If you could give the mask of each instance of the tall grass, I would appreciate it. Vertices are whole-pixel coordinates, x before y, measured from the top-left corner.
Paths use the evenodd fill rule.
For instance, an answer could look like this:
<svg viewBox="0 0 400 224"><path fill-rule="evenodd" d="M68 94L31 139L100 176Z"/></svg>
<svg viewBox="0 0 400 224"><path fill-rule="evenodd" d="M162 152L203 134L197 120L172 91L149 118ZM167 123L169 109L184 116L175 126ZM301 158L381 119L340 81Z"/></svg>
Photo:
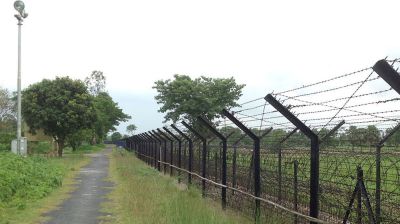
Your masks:
<svg viewBox="0 0 400 224"><path fill-rule="evenodd" d="M213 201L202 198L199 190L193 187L187 188L186 186L177 184L176 179L164 176L155 170L136 158L131 154L124 151L114 152L112 153L110 166L112 179L116 183L116 187L110 196L111 201L106 207L106 211L113 213L112 218L108 220L110 223L131 224L140 223L181 224L230 223L253 223L252 219L229 210L225 211L221 209L220 204Z"/></svg>

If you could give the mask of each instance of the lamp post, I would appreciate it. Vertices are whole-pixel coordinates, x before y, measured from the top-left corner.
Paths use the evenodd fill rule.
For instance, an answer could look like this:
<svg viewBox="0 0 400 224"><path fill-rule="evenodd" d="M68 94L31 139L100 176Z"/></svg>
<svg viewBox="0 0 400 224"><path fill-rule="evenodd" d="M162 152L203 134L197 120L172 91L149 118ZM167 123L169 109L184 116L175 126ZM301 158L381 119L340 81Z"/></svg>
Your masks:
<svg viewBox="0 0 400 224"><path fill-rule="evenodd" d="M17 154L21 154L21 29L22 23L25 18L29 15L25 12L25 5L23 1L18 0L14 2L14 7L18 14L15 14L16 19L17 17L18 23L18 72L17 91Z"/></svg>

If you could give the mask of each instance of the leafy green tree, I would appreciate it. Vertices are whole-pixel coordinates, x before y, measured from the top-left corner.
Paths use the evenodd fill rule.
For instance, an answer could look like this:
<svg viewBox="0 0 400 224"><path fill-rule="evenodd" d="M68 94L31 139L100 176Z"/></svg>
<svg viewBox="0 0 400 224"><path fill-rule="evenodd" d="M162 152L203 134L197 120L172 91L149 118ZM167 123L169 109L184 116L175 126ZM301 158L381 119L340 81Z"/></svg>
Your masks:
<svg viewBox="0 0 400 224"><path fill-rule="evenodd" d="M115 126L119 126L120 122L124 122L131 118L130 116L126 114L119 108L117 103L115 103L109 94L105 92L99 92L98 95L94 97L94 105L96 116L96 120L94 124L92 143L95 144L97 140L101 141L105 138L107 133L111 131L116 131Z"/></svg>
<svg viewBox="0 0 400 224"><path fill-rule="evenodd" d="M364 135L364 141L370 146L377 144L380 138L380 132L376 126L374 125L368 125L366 129L366 133Z"/></svg>
<svg viewBox="0 0 400 224"><path fill-rule="evenodd" d="M353 150L354 148L357 144L359 140L357 139L359 139L357 135L359 134L356 126L350 126L346 131L347 140L348 140L352 147Z"/></svg>
<svg viewBox="0 0 400 224"><path fill-rule="evenodd" d="M134 131L137 130L137 126L133 124L131 124L126 127L126 131L127 131L129 135L133 135Z"/></svg>
<svg viewBox="0 0 400 224"><path fill-rule="evenodd" d="M387 141L387 143L388 145L398 147L400 144L400 131L396 131ZM392 128L390 128L386 130L386 134L390 133L392 130Z"/></svg>
<svg viewBox="0 0 400 224"><path fill-rule="evenodd" d="M67 136L67 141L68 145L72 148L73 151L76 151L77 148L82 145L83 142L88 142L91 140L92 134L92 130L90 129L80 129L82 130L77 130L77 131Z"/></svg>
<svg viewBox="0 0 400 224"><path fill-rule="evenodd" d="M320 134L319 135L320 140L324 139L323 143L319 146L322 147L329 147L334 146L339 144L339 136L337 132L334 133L328 136L327 135L330 131L330 130L326 128L323 128L318 131L315 132Z"/></svg>
<svg viewBox="0 0 400 224"><path fill-rule="evenodd" d="M197 116L205 116L207 119L212 120L217 117L223 108L230 108L238 105L236 102L242 94L242 90L245 85L238 85L233 77L225 79L223 78L209 78L203 76L199 78L193 79L186 75L175 75L173 80L158 80L153 87L159 93L155 97L157 103L162 105L158 112L166 113L165 120L175 122L182 118L193 124Z"/></svg>
<svg viewBox="0 0 400 224"><path fill-rule="evenodd" d="M54 80L45 79L38 83L31 85L22 92L22 113L25 121L29 127L31 133L35 133L35 130L42 129L46 135L52 136L57 142L59 147L58 154L61 158L67 138L78 130L86 129L91 127L96 118L95 113L95 109L93 106L93 98L88 92L86 87L82 81L78 80L73 80L68 77L58 77Z"/></svg>
<svg viewBox="0 0 400 224"><path fill-rule="evenodd" d="M121 139L122 137L122 135L118 132L114 132L111 136L112 141L116 141Z"/></svg>
<svg viewBox="0 0 400 224"><path fill-rule="evenodd" d="M265 148L266 145L268 149L277 150L280 145L279 143L283 137L287 134L285 130L281 129L273 129L267 136L262 139L262 144Z"/></svg>

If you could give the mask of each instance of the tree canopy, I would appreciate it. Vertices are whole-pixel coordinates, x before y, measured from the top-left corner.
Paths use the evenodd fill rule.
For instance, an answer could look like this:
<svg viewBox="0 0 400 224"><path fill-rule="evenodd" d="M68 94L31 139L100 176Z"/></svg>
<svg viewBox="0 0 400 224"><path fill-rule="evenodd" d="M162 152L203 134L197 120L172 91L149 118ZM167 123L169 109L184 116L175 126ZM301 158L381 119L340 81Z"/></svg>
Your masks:
<svg viewBox="0 0 400 224"><path fill-rule="evenodd" d="M116 141L121 139L122 137L122 135L118 132L114 132L111 136L112 141Z"/></svg>
<svg viewBox="0 0 400 224"><path fill-rule="evenodd" d="M117 103L115 103L109 94L105 92L101 92L96 96L94 98L94 106L96 114L96 120L94 123L94 132L96 139L100 140L104 139L109 131L116 131L115 126L119 126L120 122L124 122L131 118L130 116L124 113L121 108L119 108Z"/></svg>
<svg viewBox="0 0 400 224"><path fill-rule="evenodd" d="M57 142L59 146L58 155L62 156L64 144L68 136L80 130L84 129L91 128L96 118L95 108L93 104L93 97L89 94L85 85L81 80L73 80L68 77L58 77L54 80L45 79L38 83L33 84L23 91L22 96L22 111L23 117L30 129L34 134L37 129L42 129L46 135L52 136Z"/></svg>
<svg viewBox="0 0 400 224"><path fill-rule="evenodd" d="M137 128L135 124L131 124L126 127L126 131L131 135L133 135L134 132Z"/></svg>
<svg viewBox="0 0 400 224"><path fill-rule="evenodd" d="M175 75L173 80L158 80L153 87L159 93L155 97L157 103L162 105L158 112L166 113L165 120L175 122L182 118L192 123L197 116L204 116L210 120L220 116L219 114L223 108L230 108L238 105L236 102L242 94L242 90L245 85L236 84L235 78L209 78L203 76L199 78L193 79L186 75Z"/></svg>

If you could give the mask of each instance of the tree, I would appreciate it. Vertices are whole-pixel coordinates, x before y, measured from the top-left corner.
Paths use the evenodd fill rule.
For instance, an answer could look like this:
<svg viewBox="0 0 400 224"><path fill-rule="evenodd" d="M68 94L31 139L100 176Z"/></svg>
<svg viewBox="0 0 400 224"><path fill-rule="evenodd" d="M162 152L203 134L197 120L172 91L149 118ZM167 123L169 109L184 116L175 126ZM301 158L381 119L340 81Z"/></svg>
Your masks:
<svg viewBox="0 0 400 224"><path fill-rule="evenodd" d="M367 138L368 140L367 133L367 129L363 128L358 128L355 126L350 126L349 129L346 130L346 135L351 145L353 150L355 146L360 146L365 145L366 141Z"/></svg>
<svg viewBox="0 0 400 224"><path fill-rule="evenodd" d="M261 140L262 141L262 145L266 146L274 151L276 151L280 148L277 148L281 145L279 143L282 138L287 134L285 130L281 129L273 129L268 135Z"/></svg>
<svg viewBox="0 0 400 224"><path fill-rule="evenodd" d="M116 131L115 126L119 125L121 121L122 122L126 121L132 117L126 114L119 108L117 103L115 103L109 94L105 92L101 92L96 96L94 98L94 106L96 113L96 120L94 124L93 133L93 139L92 143L94 144L96 140L102 141L106 136L109 131Z"/></svg>
<svg viewBox="0 0 400 224"><path fill-rule="evenodd" d="M111 136L112 141L116 141L121 139L122 137L122 135L118 132L114 132Z"/></svg>
<svg viewBox="0 0 400 224"><path fill-rule="evenodd" d="M380 132L376 126L374 125L368 125L365 131L367 132L364 135L364 142L368 143L369 147L370 146L376 145L379 141L380 137Z"/></svg>
<svg viewBox="0 0 400 224"><path fill-rule="evenodd" d="M102 92L105 92L106 80L105 75L104 77L103 72L99 71L93 71L90 76L86 77L84 82L88 89L91 94L95 96Z"/></svg>
<svg viewBox="0 0 400 224"><path fill-rule="evenodd" d="M131 124L127 126L126 129L126 131L130 134L128 135L133 135L134 131L137 129L136 125L132 124Z"/></svg>
<svg viewBox="0 0 400 224"><path fill-rule="evenodd" d="M58 156L62 156L64 146L68 137L78 130L86 129L91 127L96 118L95 114L95 110L93 106L93 98L88 92L86 87L82 81L78 80L73 80L68 77L58 77L54 80L45 79L38 83L31 85L22 92L22 113L25 121L29 127L31 133L35 133L35 130L42 129L46 135L52 136L58 142Z"/></svg>
<svg viewBox="0 0 400 224"><path fill-rule="evenodd" d="M325 135L329 134L330 130L326 128L323 128L318 131L315 132L318 132L319 137L322 141L323 138L324 140L323 144L320 144L321 147L329 147L334 146L339 144L339 140L337 132L330 134L332 135L327 136Z"/></svg>
<svg viewBox="0 0 400 224"><path fill-rule="evenodd" d="M92 134L91 136L92 131L89 129L80 129L82 130L77 130L77 131L67 136L67 141L68 145L72 148L73 151L76 151L77 148L82 145L82 143L86 141L90 141Z"/></svg>
<svg viewBox="0 0 400 224"><path fill-rule="evenodd" d="M396 131L387 141L387 143L388 145L398 147L400 143L400 131ZM385 135L386 135L392 131L394 129L392 128L388 128L385 133Z"/></svg>
<svg viewBox="0 0 400 224"><path fill-rule="evenodd" d="M158 80L153 87L159 93L155 97L157 103L162 105L158 112L166 113L164 122L171 121L175 122L182 118L193 124L197 116L204 116L210 120L219 117L219 114L223 108L229 108L239 106L236 102L242 94L241 91L245 85L238 85L233 77L225 79L221 78L208 78L203 76L192 80L189 76L183 75L175 75L173 80Z"/></svg>
<svg viewBox="0 0 400 224"><path fill-rule="evenodd" d="M11 120L11 122L16 120L16 103L13 96L11 94L8 90L1 87L0 88L0 120L1 124L9 123Z"/></svg>

